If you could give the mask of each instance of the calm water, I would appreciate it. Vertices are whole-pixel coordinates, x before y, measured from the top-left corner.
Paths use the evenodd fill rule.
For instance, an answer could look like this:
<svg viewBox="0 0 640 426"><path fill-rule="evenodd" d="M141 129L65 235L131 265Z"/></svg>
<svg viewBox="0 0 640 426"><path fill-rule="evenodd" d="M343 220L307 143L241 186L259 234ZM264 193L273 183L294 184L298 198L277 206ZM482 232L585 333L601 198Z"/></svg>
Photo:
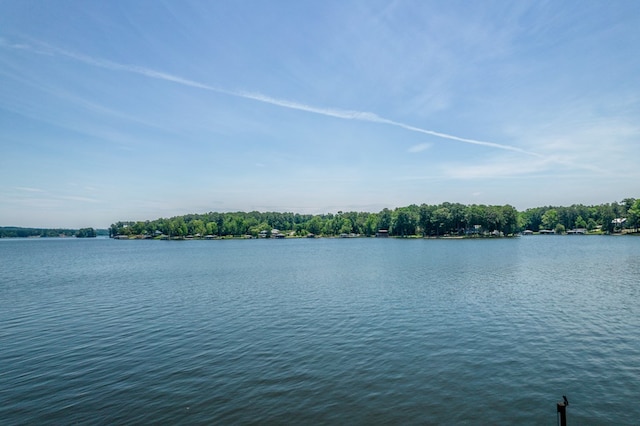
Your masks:
<svg viewBox="0 0 640 426"><path fill-rule="evenodd" d="M56 239L0 241L0 424L224 423L331 424L557 424L556 403L565 393L571 402L567 410L570 424L639 424L640 413L640 237L533 236L515 239L469 240L323 239L171 242Z"/></svg>

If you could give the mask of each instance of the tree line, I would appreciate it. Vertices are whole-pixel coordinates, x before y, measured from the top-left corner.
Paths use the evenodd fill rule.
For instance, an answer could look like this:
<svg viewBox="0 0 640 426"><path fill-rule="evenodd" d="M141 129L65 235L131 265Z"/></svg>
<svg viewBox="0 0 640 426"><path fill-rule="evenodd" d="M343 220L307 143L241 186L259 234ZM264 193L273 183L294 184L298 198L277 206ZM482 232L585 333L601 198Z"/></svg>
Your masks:
<svg viewBox="0 0 640 426"><path fill-rule="evenodd" d="M57 229L35 228L9 227L0 227L0 238L17 238L40 237L70 237L75 236L76 230L70 229Z"/></svg>
<svg viewBox="0 0 640 426"><path fill-rule="evenodd" d="M0 238L26 238L39 237L43 238L66 237L89 238L95 237L98 235L107 235L107 230L103 229L97 230L93 228L82 228L77 230L73 229L34 228L12 227L0 227Z"/></svg>
<svg viewBox="0 0 640 426"><path fill-rule="evenodd" d="M446 202L436 205L422 204L396 208L392 210L386 208L377 213L365 212L343 212L313 215L284 212L239 212L194 214L143 221L116 222L109 227L109 235L113 237L119 235L144 235L152 237L160 234L171 237L202 236L257 236L263 231L269 234L274 228L285 234L328 236L351 234L373 236L380 230L387 230L391 236L421 236L426 237L498 234L510 236L528 229L535 232L545 229L554 230L560 233L571 229L580 228L610 233L627 229L637 231L640 221L640 200L628 198L623 201L592 206L581 205L536 207L519 212L511 205L466 205ZM616 224L615 218L626 218L624 222Z"/></svg>
<svg viewBox="0 0 640 426"><path fill-rule="evenodd" d="M535 231L542 229L555 230L560 233L570 229L581 228L591 231L598 229L606 233L612 233L624 230L631 230L637 232L640 225L640 199L626 198L620 202L608 203L594 206L574 205L567 207L540 207L528 209L520 214L522 227ZM624 219L621 224L614 219Z"/></svg>
<svg viewBox="0 0 640 426"><path fill-rule="evenodd" d="M94 228L88 227L90 228L82 228L78 230L74 235L78 238L95 238L97 235L96 231Z"/></svg>

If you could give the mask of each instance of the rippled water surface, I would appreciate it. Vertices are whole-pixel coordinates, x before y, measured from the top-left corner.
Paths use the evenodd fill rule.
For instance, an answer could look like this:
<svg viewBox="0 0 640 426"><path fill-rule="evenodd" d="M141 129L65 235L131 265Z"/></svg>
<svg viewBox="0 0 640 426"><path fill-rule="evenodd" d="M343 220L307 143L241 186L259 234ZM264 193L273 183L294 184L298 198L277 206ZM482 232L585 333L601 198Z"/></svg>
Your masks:
<svg viewBox="0 0 640 426"><path fill-rule="evenodd" d="M327 239L203 241L131 241L63 239L0 240L0 422L4 424L224 423L337 424L556 424L556 403L564 395L569 397L568 419L572 424L639 424L640 413L640 237L535 236L512 239L470 240Z"/></svg>

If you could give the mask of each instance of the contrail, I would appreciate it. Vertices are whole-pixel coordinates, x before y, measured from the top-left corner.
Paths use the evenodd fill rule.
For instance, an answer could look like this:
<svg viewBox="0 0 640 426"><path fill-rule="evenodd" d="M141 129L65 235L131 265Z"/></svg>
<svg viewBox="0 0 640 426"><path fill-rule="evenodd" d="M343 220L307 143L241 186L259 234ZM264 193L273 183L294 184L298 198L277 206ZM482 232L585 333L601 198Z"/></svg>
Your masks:
<svg viewBox="0 0 640 426"><path fill-rule="evenodd" d="M252 100L285 108L327 116L342 119L384 124L401 128L410 131L459 142L515 152L537 157L544 157L540 154L508 145L460 137L417 127L381 117L374 113L359 111L316 107L288 100L275 98L260 93L240 91L233 91L220 88L166 73L134 65L122 64L69 51L41 43L41 49L22 44L11 45L0 39L0 46L29 50L37 53L64 56L86 64L101 68L133 73L186 86L210 91L231 96Z"/></svg>
<svg viewBox="0 0 640 426"><path fill-rule="evenodd" d="M291 101L273 98L258 93L238 92L225 92L232 95L254 100L275 105L282 107L350 120L354 120L385 124L402 128L411 131L426 134L437 137L471 144L518 152L528 155L539 157L543 157L542 155L512 146L460 137L444 133L424 129L381 117L374 113L348 110L344 110L325 108L320 108Z"/></svg>

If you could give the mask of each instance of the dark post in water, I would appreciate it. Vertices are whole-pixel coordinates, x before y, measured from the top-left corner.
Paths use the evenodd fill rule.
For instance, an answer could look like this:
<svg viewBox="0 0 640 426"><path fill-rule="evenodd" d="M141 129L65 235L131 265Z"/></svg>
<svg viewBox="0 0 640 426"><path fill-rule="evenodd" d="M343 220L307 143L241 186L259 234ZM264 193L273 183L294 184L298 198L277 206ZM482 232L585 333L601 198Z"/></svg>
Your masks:
<svg viewBox="0 0 640 426"><path fill-rule="evenodd" d="M557 410L559 418L559 422L560 426L565 426L567 425L566 416L566 408L569 404L568 399L563 394L563 401L557 403Z"/></svg>

